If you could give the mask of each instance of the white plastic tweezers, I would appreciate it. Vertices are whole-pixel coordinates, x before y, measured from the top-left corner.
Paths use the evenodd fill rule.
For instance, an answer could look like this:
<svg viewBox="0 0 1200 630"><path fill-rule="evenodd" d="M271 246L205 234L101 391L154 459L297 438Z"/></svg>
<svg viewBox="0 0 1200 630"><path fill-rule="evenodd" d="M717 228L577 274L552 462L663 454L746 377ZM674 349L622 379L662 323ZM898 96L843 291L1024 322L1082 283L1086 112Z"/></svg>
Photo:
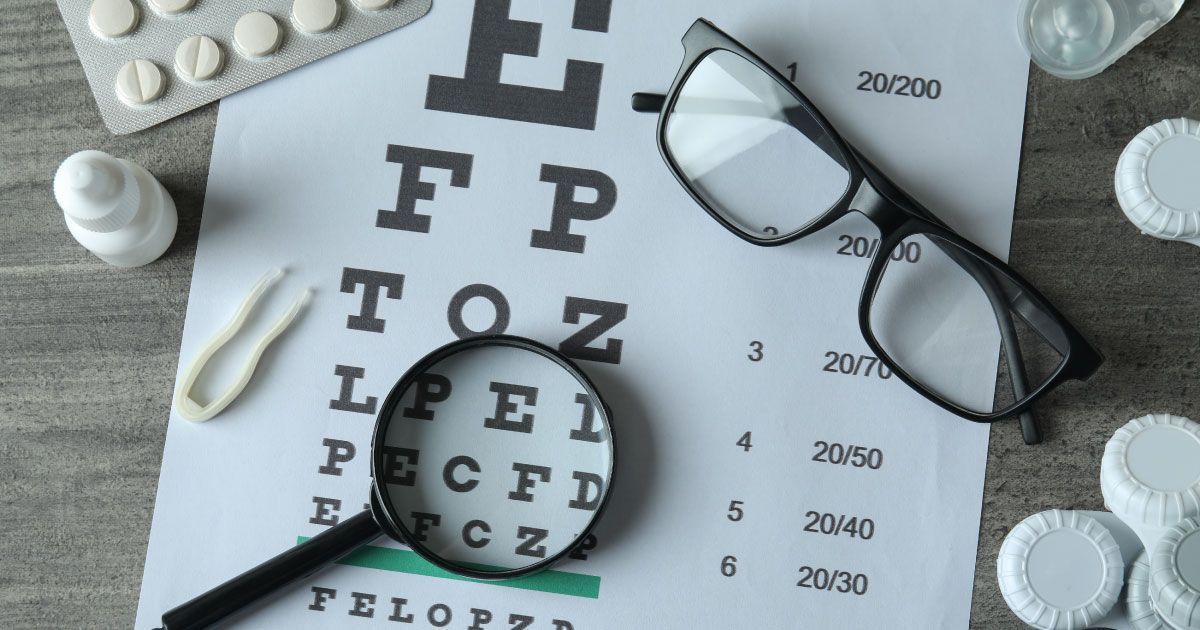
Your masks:
<svg viewBox="0 0 1200 630"><path fill-rule="evenodd" d="M253 346L242 367L236 382L228 389L206 405L201 405L191 398L191 392L200 374L211 357L239 331L262 294L284 274L282 269L274 268L262 277L240 304L232 319L210 339L193 360L184 374L174 400L174 405L180 416L190 421L199 422L207 421L225 409L246 387L265 348L292 323L311 296L311 289L306 289L298 295L289 308Z"/></svg>

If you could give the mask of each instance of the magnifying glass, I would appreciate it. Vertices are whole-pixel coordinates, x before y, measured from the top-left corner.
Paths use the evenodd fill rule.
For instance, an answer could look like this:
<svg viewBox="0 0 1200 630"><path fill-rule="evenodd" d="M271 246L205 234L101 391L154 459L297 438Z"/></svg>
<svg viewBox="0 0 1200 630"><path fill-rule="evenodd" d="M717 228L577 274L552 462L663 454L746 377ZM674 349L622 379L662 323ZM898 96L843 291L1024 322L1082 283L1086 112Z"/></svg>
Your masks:
<svg viewBox="0 0 1200 630"><path fill-rule="evenodd" d="M388 395L378 416L371 449L371 508L162 615L162 630L188 630L212 626L384 534L406 545L423 558L449 572L478 579L507 579L541 571L567 555L588 535L602 513L611 492L616 454L609 411L592 382L564 355L533 340L495 334L456 341L431 352L405 373Z"/></svg>

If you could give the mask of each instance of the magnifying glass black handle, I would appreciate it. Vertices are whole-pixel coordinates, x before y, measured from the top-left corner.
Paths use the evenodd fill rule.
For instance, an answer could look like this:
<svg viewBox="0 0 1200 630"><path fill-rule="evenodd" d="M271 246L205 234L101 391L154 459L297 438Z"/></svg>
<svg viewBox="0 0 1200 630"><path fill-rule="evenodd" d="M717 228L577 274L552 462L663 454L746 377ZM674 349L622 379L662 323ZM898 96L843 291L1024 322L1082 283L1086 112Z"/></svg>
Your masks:
<svg viewBox="0 0 1200 630"><path fill-rule="evenodd" d="M302 544L295 546L252 569L165 613L162 617L162 630L194 630L208 627L253 604L291 583L304 578L380 536L383 533L369 509L360 513L319 534Z"/></svg>

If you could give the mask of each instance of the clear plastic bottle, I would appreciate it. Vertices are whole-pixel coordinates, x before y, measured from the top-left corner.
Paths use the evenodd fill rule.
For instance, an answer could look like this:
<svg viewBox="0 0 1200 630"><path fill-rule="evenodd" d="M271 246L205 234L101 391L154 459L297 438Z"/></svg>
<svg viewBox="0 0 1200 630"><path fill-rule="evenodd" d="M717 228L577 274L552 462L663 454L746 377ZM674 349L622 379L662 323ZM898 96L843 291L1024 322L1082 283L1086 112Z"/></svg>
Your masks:
<svg viewBox="0 0 1200 630"><path fill-rule="evenodd" d="M1051 74L1065 79L1082 79L1099 73L1171 20L1179 11L1184 0L1021 0L1019 8L1019 33L1021 41L1035 63Z"/></svg>
<svg viewBox="0 0 1200 630"><path fill-rule="evenodd" d="M68 228L77 241L104 261L119 267L135 267L145 265L161 256L173 240L177 226L177 213L174 202L163 186L143 167L100 151L86 150L71 155L59 166L54 179L54 192L58 205L62 208Z"/></svg>

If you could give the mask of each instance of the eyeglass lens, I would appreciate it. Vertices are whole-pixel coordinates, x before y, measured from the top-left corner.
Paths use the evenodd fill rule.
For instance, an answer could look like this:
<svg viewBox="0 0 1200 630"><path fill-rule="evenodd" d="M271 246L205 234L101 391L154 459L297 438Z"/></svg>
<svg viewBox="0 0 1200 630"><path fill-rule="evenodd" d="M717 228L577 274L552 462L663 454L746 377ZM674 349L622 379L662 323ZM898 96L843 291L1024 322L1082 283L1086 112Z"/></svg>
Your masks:
<svg viewBox="0 0 1200 630"><path fill-rule="evenodd" d="M1053 377L1064 361L1068 346L1066 333L1040 302L1022 291L1007 275L955 243L935 235L911 235L890 253L868 311L870 330L888 357L932 393L968 411L986 414L1007 411ZM989 377L996 364L995 348L1000 348L1000 365L994 381Z"/></svg>
<svg viewBox="0 0 1200 630"><path fill-rule="evenodd" d="M701 59L685 80L666 120L665 149L683 176L712 209L742 231L760 238L782 237L798 231L822 215L845 195L851 177L843 156L814 117L777 79L730 50L716 50Z"/></svg>

